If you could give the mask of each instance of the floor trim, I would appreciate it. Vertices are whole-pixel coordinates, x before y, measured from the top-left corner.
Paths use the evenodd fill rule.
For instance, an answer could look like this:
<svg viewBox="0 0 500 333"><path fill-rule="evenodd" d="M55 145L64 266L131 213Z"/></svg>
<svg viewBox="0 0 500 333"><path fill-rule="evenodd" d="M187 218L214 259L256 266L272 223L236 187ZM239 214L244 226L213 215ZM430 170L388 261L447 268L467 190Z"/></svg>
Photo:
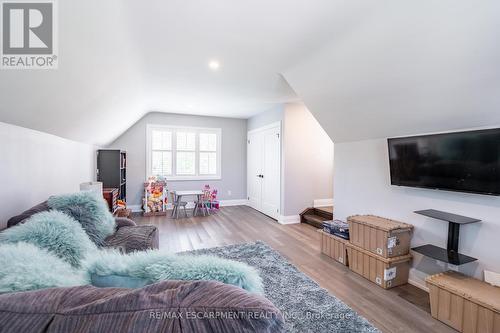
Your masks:
<svg viewBox="0 0 500 333"><path fill-rule="evenodd" d="M235 199L231 200L221 200L219 201L221 206L233 206L248 205L249 203L247 199Z"/></svg>
<svg viewBox="0 0 500 333"><path fill-rule="evenodd" d="M414 280L410 278L408 279L408 283L418 288L427 292L429 292L429 288L423 284L419 281Z"/></svg>
<svg viewBox="0 0 500 333"><path fill-rule="evenodd" d="M127 208L132 210L132 212L141 212L142 210L141 206L139 205L128 205Z"/></svg>
<svg viewBox="0 0 500 333"><path fill-rule="evenodd" d="M291 224L295 224L300 223L300 217L299 215L295 215L287 216L280 215L278 218L277 222L283 225Z"/></svg>
<svg viewBox="0 0 500 333"><path fill-rule="evenodd" d="M318 199L314 200L313 205L313 207L317 208L318 207L326 207L333 206L333 198L329 198L325 199Z"/></svg>

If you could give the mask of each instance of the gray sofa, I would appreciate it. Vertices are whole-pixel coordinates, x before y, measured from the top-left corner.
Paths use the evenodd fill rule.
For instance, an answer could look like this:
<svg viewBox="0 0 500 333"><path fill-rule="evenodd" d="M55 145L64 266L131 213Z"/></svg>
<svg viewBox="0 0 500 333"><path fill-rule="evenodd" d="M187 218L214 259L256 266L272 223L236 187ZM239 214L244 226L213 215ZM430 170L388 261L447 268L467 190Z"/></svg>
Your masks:
<svg viewBox="0 0 500 333"><path fill-rule="evenodd" d="M259 295L250 293L238 287L214 281L170 281L160 282L136 289L118 288L98 288L90 285L65 288L50 288L31 291L0 294L0 332L7 333L29 332L34 333L79 333L103 332L110 333L143 333L154 332L177 333L194 332L198 333L249 332L282 332L284 325L282 314L270 301ZM137 226L134 221L124 218L116 218L117 230L105 240L105 247L119 248L126 252L158 248L158 229L153 226ZM44 202L8 220L8 228L15 226L38 212L49 210L48 204Z"/></svg>
<svg viewBox="0 0 500 333"><path fill-rule="evenodd" d="M196 333L283 332L283 317L279 310L268 300L263 297L249 293L240 288L213 281L164 281L137 289L111 288L99 288L88 286L65 288L54 288L0 295L0 331L4 333L28 332L33 333L79 333L101 332L112 333L146 333L151 332L180 333L191 332Z"/></svg>
<svg viewBox="0 0 500 333"><path fill-rule="evenodd" d="M132 220L125 218L116 218L116 223L117 227L115 233L106 238L105 243L105 247L116 248L125 253L150 249L159 249L159 234L157 228L151 225L143 225L139 226ZM31 208L20 214L10 218L7 223L7 229L24 221L36 213L51 210L46 201Z"/></svg>

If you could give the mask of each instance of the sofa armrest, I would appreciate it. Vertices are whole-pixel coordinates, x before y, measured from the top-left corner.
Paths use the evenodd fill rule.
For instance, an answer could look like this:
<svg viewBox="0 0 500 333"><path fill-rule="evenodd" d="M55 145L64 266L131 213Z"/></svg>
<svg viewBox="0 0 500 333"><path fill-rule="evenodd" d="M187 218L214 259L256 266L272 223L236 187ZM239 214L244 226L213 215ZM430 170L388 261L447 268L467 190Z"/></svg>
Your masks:
<svg viewBox="0 0 500 333"><path fill-rule="evenodd" d="M128 218L122 217L116 217L115 220L117 228L118 229L125 226L136 226L136 222Z"/></svg>
<svg viewBox="0 0 500 333"><path fill-rule="evenodd" d="M135 226L125 226L121 227L112 235L106 238L105 243L105 247L118 249L123 252L126 253L137 251L142 251L150 249L159 249L159 235L158 230L155 226L149 225L143 225Z"/></svg>

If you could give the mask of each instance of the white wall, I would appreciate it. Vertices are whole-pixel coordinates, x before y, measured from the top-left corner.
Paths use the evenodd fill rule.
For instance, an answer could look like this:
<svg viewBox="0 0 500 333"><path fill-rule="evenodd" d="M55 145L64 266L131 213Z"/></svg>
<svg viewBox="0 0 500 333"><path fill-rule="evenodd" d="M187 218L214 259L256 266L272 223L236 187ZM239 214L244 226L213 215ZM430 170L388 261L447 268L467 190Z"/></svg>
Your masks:
<svg viewBox="0 0 500 333"><path fill-rule="evenodd" d="M333 142L314 117L302 103L290 103L285 105L283 134L284 140L283 144L284 198L284 211L283 215L288 216L297 215L307 207L312 207L314 200L333 198L333 172L334 150Z"/></svg>
<svg viewBox="0 0 500 333"><path fill-rule="evenodd" d="M108 147L113 148L119 148L127 151L127 198L128 204L134 206L141 205L143 194L143 184L146 179L146 125L151 124L216 128L222 128L222 180L185 181L169 181L169 190L183 190L202 189L205 184L209 184L213 188L218 189L218 198L222 200L243 200L247 197L246 188L246 119L241 119L185 115L153 112L146 115L131 127Z"/></svg>
<svg viewBox="0 0 500 333"><path fill-rule="evenodd" d="M460 266L459 271L482 278L482 269L487 268L500 272L500 262L498 255L500 251L500 198L496 197L452 192L391 186L390 181L388 151L386 138L335 144L335 171L334 180L335 202L335 216L344 220L348 215L370 213L407 222L416 226L412 241L412 247L430 243L437 246L446 247L448 223L417 215L412 211L424 209L436 209L481 219L482 223L461 226L459 248L460 252L479 259L479 261ZM415 254L409 279L423 285L425 276L442 271L446 268L438 265L436 261Z"/></svg>
<svg viewBox="0 0 500 333"><path fill-rule="evenodd" d="M41 132L0 122L0 228L4 228L9 218L45 200L51 195L79 191L79 183L94 180L95 147L91 145L79 143Z"/></svg>
<svg viewBox="0 0 500 333"><path fill-rule="evenodd" d="M307 108L301 103L289 103L273 108L248 119L248 129L252 130L276 122L281 122L283 138L282 143L282 186L281 215L291 217L298 215L305 208L313 206L314 200L333 198L333 142Z"/></svg>

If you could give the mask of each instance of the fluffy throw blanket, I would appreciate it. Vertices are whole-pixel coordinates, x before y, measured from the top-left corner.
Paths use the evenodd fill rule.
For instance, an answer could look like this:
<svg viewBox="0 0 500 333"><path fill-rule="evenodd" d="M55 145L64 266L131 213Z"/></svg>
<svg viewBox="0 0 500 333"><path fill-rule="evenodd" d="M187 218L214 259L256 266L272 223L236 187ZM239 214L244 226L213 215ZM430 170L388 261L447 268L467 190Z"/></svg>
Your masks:
<svg viewBox="0 0 500 333"><path fill-rule="evenodd" d="M48 200L48 205L53 209L61 211L72 217L79 222L90 238L96 245L103 246L105 238L115 232L116 228L115 219L109 211L107 204L103 198L98 196L91 192L79 192L70 194L55 196L51 196Z"/></svg>
<svg viewBox="0 0 500 333"><path fill-rule="evenodd" d="M96 245L92 242L78 222L71 217L59 211L48 211L35 214L29 218L26 222L7 229L0 234L0 243L9 243L26 242L48 251L67 262L74 267L79 267L82 260L90 253L97 250Z"/></svg>
<svg viewBox="0 0 500 333"><path fill-rule="evenodd" d="M85 265L89 274L97 277L112 276L115 281L117 276L133 278L135 284L138 278L153 283L166 280L214 280L237 286L251 292L262 293L263 289L262 281L256 269L246 264L231 260L205 255L196 256L190 255L177 255L155 250L150 250L125 255L112 251L100 251L96 256L92 256Z"/></svg>
<svg viewBox="0 0 500 333"><path fill-rule="evenodd" d="M23 242L13 244L0 244L0 293L16 291L24 291L55 287L64 287L84 285L89 283L88 275L84 271L75 269L68 263L46 250L38 248L35 245Z"/></svg>

